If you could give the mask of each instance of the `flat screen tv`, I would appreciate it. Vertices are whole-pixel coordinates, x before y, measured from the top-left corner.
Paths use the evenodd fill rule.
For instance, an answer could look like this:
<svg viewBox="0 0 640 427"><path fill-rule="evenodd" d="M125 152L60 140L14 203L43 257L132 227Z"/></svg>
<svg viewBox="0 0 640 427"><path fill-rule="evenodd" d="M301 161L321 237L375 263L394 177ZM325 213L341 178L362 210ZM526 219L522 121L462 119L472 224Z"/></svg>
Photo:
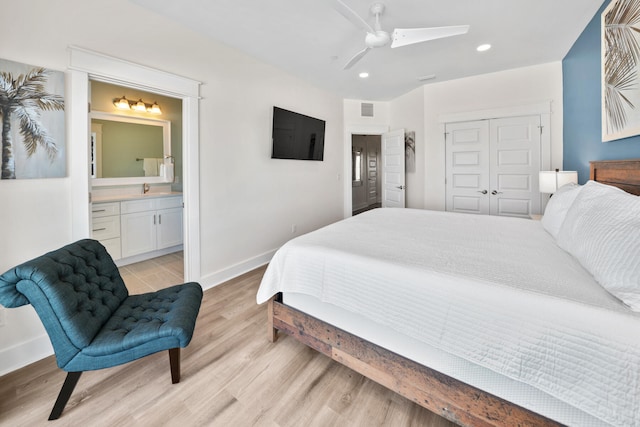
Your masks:
<svg viewBox="0 0 640 427"><path fill-rule="evenodd" d="M318 161L323 161L325 126L325 121L283 109L278 107L274 107L273 114L272 141L273 145L272 158L281 159L315 160Z"/></svg>

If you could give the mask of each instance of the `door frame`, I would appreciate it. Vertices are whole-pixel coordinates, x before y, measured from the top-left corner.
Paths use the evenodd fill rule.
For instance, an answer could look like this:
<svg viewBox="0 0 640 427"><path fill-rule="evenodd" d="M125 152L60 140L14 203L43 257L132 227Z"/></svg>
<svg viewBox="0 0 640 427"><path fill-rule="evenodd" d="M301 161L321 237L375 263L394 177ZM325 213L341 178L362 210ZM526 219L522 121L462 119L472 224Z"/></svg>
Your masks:
<svg viewBox="0 0 640 427"><path fill-rule="evenodd" d="M349 125L345 126L343 149L344 163L342 177L343 175L343 217L347 218L352 216L352 184L351 180L352 168L351 160L352 140L353 135L380 135L389 132L389 125L362 125ZM379 165L379 174L382 173L382 165Z"/></svg>
<svg viewBox="0 0 640 427"><path fill-rule="evenodd" d="M91 187L89 166L90 156L88 143L90 132L89 116L87 105L89 98L89 80L94 79L110 83L139 89L181 99L182 103L183 196L184 204L183 229L184 241L184 281L198 281L200 277L199 173L199 94L200 82L190 79L74 46L70 46L67 94L67 120L69 148L69 176L73 203L71 219L72 225L72 238L76 240L90 237L90 197Z"/></svg>

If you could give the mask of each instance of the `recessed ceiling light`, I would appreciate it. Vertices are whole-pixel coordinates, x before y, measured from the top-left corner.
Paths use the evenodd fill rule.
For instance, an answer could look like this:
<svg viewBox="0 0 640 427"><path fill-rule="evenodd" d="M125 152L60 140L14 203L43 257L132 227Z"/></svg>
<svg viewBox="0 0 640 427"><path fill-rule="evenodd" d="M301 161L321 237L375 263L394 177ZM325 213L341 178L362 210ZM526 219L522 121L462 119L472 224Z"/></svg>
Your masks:
<svg viewBox="0 0 640 427"><path fill-rule="evenodd" d="M488 50L491 49L491 45L489 44L482 44L477 47L477 51L479 52L483 52Z"/></svg>
<svg viewBox="0 0 640 427"><path fill-rule="evenodd" d="M359 77L363 79L369 77L369 73L367 72L361 72L360 74L359 72Z"/></svg>

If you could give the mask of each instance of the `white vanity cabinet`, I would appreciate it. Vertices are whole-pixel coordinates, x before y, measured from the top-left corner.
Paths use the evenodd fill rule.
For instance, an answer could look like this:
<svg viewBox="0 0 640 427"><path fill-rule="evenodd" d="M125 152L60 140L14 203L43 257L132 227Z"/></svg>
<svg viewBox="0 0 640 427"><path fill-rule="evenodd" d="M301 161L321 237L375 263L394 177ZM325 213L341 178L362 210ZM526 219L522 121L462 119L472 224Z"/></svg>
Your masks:
<svg viewBox="0 0 640 427"><path fill-rule="evenodd" d="M92 238L101 242L115 261L122 257L121 250L121 243L120 202L109 202L107 203L94 203L92 206Z"/></svg>
<svg viewBox="0 0 640 427"><path fill-rule="evenodd" d="M147 198L119 202L121 207L121 239L122 257L128 257L183 244L182 224L183 218L182 196Z"/></svg>

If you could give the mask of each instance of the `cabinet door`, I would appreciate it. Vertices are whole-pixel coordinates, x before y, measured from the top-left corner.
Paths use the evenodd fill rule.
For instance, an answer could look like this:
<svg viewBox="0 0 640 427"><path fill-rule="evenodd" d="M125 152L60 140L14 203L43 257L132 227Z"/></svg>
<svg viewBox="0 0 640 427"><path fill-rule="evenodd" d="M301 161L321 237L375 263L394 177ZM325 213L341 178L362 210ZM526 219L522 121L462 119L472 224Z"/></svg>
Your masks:
<svg viewBox="0 0 640 427"><path fill-rule="evenodd" d="M182 244L183 242L183 231L182 227L183 209L181 207L177 208L165 209L157 211L158 218L157 235L157 249L161 249Z"/></svg>
<svg viewBox="0 0 640 427"><path fill-rule="evenodd" d="M121 245L121 240L120 237L106 240L101 240L100 242L107 250L107 251L111 256L113 260L118 260L122 258Z"/></svg>
<svg viewBox="0 0 640 427"><path fill-rule="evenodd" d="M156 229L157 215L155 211L144 212L121 215L121 232L122 256L127 257L156 250Z"/></svg>

